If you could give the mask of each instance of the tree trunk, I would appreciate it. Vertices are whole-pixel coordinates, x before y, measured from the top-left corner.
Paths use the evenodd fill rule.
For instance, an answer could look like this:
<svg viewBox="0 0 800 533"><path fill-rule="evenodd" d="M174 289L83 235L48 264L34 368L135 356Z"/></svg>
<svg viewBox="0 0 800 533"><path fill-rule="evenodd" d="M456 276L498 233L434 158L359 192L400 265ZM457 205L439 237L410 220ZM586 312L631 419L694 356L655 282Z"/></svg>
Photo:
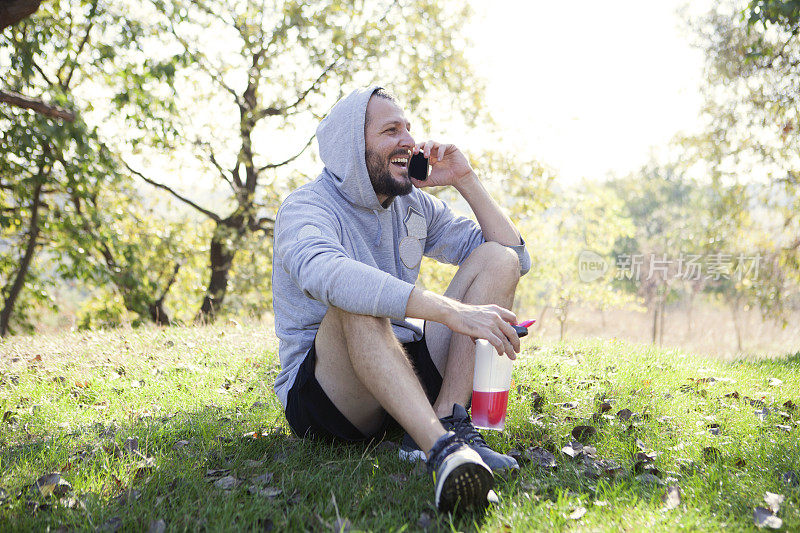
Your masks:
<svg viewBox="0 0 800 533"><path fill-rule="evenodd" d="M661 301L660 305L659 328L659 346L663 345L664 324L665 318L665 296Z"/></svg>
<svg viewBox="0 0 800 533"><path fill-rule="evenodd" d="M204 299L195 320L199 322L210 322L214 320L222 305L226 294L229 277L229 272L233 264L237 248L230 248L225 242L234 234L234 239L238 239L245 231L244 221L242 216L235 216L221 221L216 228L210 244L210 266L211 274Z"/></svg>
<svg viewBox="0 0 800 533"><path fill-rule="evenodd" d="M537 323L537 327L540 332L542 331L543 325L543 319L549 307L548 305L544 305L542 310L538 318Z"/></svg>
<svg viewBox="0 0 800 533"><path fill-rule="evenodd" d="M148 306L148 310L151 318L154 323L159 326L171 326L171 321L166 311L163 306L163 302L164 301L160 300Z"/></svg>
<svg viewBox="0 0 800 533"><path fill-rule="evenodd" d="M742 353L742 343L741 328L739 322L738 315L739 299L737 298L736 300L732 301L730 305L731 309L733 322L736 335L737 345L737 353Z"/></svg>
<svg viewBox="0 0 800 533"><path fill-rule="evenodd" d="M0 337L7 336L11 316L17 299L24 284L24 281L35 253L36 243L39 233L39 208L41 204L41 197L42 185L41 183L36 186L31 207L31 215L28 234L28 242L23 256L13 282L6 294L2 311L0 311Z"/></svg>
<svg viewBox="0 0 800 533"><path fill-rule="evenodd" d="M660 305L657 299L654 306L653 322L652 329L652 339L651 344L655 345L657 338L658 322Z"/></svg>

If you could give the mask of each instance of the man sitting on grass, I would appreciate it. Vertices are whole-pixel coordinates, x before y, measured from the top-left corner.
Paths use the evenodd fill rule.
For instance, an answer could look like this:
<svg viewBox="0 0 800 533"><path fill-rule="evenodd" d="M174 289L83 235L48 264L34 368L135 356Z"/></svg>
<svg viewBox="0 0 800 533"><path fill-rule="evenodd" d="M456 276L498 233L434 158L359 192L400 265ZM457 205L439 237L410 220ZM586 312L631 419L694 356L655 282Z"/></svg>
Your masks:
<svg viewBox="0 0 800 533"><path fill-rule="evenodd" d="M515 459L491 450L472 424L464 408L471 395L476 338L485 339L513 360L521 345L511 324L517 321L510 309L519 277L529 269L530 259L518 231L483 187L464 155L454 145L435 142L414 143L408 122L396 99L382 88L372 87L355 91L338 102L316 130L324 170L317 179L291 193L280 208L276 219L273 272L274 310L282 368L274 388L284 407L289 425L297 435L349 442L381 438L393 420L407 430L400 451L401 459L425 459L434 477L436 506L442 510L484 506L496 472L507 473L519 470ZM423 255L460 267L443 297L414 286ZM430 186L454 186L470 206L479 222L454 215L445 203L419 189ZM408 158L421 151L430 160L430 175L424 182L408 177ZM424 319L423 327L409 319Z"/></svg>

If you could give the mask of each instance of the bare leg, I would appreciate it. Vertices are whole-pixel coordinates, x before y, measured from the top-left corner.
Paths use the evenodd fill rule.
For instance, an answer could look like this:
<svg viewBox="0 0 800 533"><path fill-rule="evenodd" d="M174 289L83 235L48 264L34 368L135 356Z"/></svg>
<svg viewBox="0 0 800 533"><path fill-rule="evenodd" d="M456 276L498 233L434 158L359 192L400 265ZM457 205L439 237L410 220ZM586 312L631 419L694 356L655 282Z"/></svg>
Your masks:
<svg viewBox="0 0 800 533"><path fill-rule="evenodd" d="M314 374L327 395L345 417L364 434L371 435L378 430L386 410L426 452L445 431L434 412L403 348L395 336L388 319L354 314L330 306L321 324L316 339L317 363Z"/></svg>
<svg viewBox="0 0 800 533"><path fill-rule="evenodd" d="M495 304L508 309L512 308L516 288L520 275L518 255L513 251L497 243L489 242L477 248L460 267L444 295L469 304ZM443 377L443 386L433 407L437 417L451 416L454 402L465 406L471 394L474 365L475 344L470 337L459 334L453 334L450 329L440 323L426 322L426 339L433 360Z"/></svg>

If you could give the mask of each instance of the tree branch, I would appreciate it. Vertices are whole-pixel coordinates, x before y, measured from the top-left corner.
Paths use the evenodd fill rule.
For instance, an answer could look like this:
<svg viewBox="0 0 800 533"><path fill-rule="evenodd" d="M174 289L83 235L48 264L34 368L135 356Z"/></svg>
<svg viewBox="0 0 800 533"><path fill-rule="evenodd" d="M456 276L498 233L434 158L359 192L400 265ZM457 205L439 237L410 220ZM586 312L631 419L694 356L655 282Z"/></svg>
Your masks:
<svg viewBox="0 0 800 533"><path fill-rule="evenodd" d="M315 136L313 134L309 139L305 145L298 153L286 160L279 163L269 164L259 168L258 171L261 172L268 169L275 168L285 165L293 161L303 154L311 144Z"/></svg>
<svg viewBox="0 0 800 533"><path fill-rule="evenodd" d="M88 23L85 34L76 51L75 54L74 62L65 80L60 84L64 89L68 88L69 84L78 64L78 59L90 36L90 33L94 25L94 16L95 16L98 4L98 0L94 0L89 13L87 17ZM66 67L68 61L68 57L57 72L57 77L60 81L63 68Z"/></svg>
<svg viewBox="0 0 800 533"><path fill-rule="evenodd" d="M45 103L42 99L28 97L17 93L0 90L0 102L2 102L16 107L33 110L38 113L49 117L62 119L69 122L73 122L76 117L74 111L66 109L50 104Z"/></svg>
<svg viewBox="0 0 800 533"><path fill-rule="evenodd" d="M156 306L160 306L164 304L163 303L171 287L174 283L176 281L177 275L182 266L181 262L176 262L171 276L166 285L162 293L158 298L155 303Z"/></svg>
<svg viewBox="0 0 800 533"><path fill-rule="evenodd" d="M241 102L239 97L235 90L226 84L222 79L221 75L206 64L203 58L199 53L192 52L191 48L188 42L178 34L171 19L169 21L170 32L184 48L195 60L198 66L212 78L220 87L233 96L236 103L241 106Z"/></svg>
<svg viewBox="0 0 800 533"><path fill-rule="evenodd" d="M263 231L269 235L274 229L275 220L271 217L262 217L257 220L252 220L249 225L250 231L254 232L259 230Z"/></svg>
<svg viewBox="0 0 800 533"><path fill-rule="evenodd" d="M305 99L318 85L333 68L338 64L338 59L326 67L313 83L304 91L300 95L294 103L280 108L272 107L263 109L255 114L256 120L269 116L282 115L301 104Z"/></svg>
<svg viewBox="0 0 800 533"><path fill-rule="evenodd" d="M220 221L221 217L209 210L202 207L180 194L170 187L166 185L150 179L132 168L123 159L122 161L123 165L132 173L153 186L165 190L184 203L192 207L198 211L204 214L216 222Z"/></svg>
<svg viewBox="0 0 800 533"><path fill-rule="evenodd" d="M211 162L215 167L218 171L220 176L229 186L234 193L238 192L232 181L226 175L225 171L222 167L217 161L213 152L209 152L209 157Z"/></svg>

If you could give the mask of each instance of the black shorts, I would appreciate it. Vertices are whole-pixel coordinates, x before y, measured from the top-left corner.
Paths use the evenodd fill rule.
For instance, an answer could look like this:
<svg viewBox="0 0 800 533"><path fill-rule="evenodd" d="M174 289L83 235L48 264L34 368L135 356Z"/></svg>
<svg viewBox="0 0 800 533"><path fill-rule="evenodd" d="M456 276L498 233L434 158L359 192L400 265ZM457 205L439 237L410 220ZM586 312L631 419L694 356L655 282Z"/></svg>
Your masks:
<svg viewBox="0 0 800 533"><path fill-rule="evenodd" d="M328 397L315 377L316 354L314 342L301 364L294 383L288 394L286 410L285 414L291 429L298 437L311 437L348 442L360 442L382 437L398 424L386 413L380 430L371 436L365 435L350 422L338 409ZM404 347L431 404L436 400L442 385L442 377L431 358L424 335L421 340L403 344Z"/></svg>

